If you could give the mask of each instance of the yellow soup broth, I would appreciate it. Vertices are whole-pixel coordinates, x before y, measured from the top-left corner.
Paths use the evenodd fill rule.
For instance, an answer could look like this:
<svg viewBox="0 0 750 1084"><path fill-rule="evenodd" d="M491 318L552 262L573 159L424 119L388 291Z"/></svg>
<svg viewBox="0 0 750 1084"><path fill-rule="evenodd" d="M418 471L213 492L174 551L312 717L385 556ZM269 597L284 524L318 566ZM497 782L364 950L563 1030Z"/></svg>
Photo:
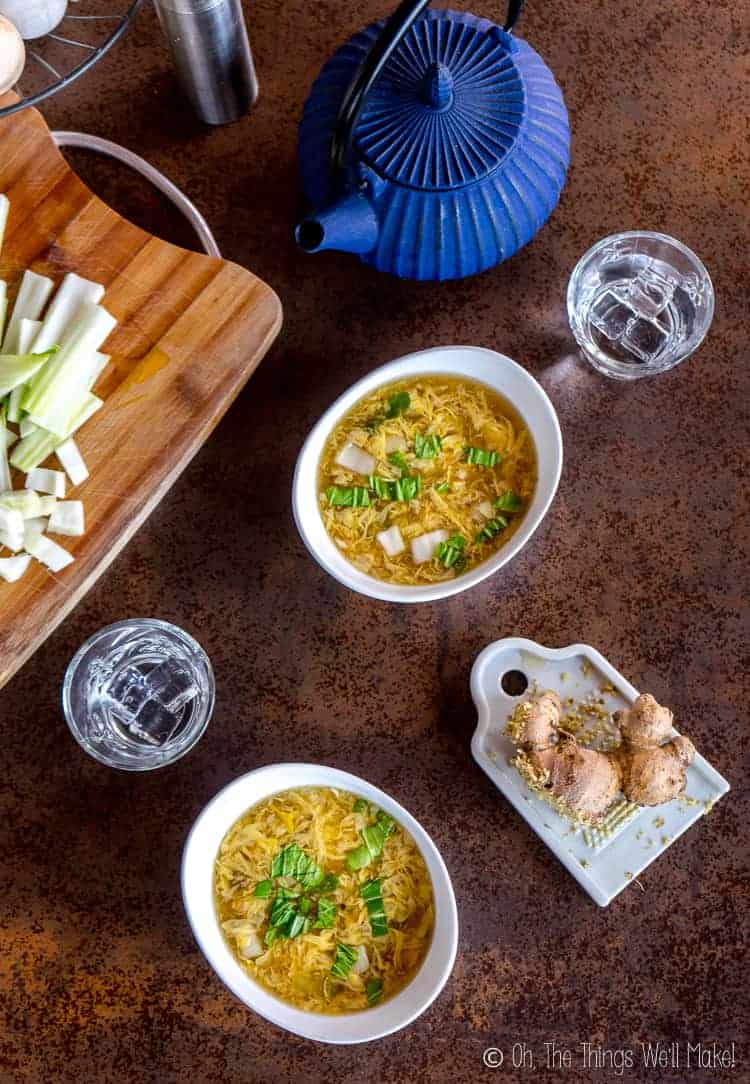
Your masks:
<svg viewBox="0 0 750 1084"><path fill-rule="evenodd" d="M424 585L449 580L481 563L504 545L518 528L534 494L537 478L536 451L529 431L511 404L484 384L448 376L432 375L404 380L379 389L357 403L328 436L319 465L319 503L326 530L344 556L361 571L385 581L407 585Z"/></svg>
<svg viewBox="0 0 750 1084"><path fill-rule="evenodd" d="M309 1011L335 1014L367 1009L395 995L414 978L427 952L435 923L431 880L420 852L408 833L388 815L348 792L330 788L308 787L285 791L262 801L242 816L227 833L220 846L214 869L214 901L225 940L243 969L272 994L295 1007Z"/></svg>

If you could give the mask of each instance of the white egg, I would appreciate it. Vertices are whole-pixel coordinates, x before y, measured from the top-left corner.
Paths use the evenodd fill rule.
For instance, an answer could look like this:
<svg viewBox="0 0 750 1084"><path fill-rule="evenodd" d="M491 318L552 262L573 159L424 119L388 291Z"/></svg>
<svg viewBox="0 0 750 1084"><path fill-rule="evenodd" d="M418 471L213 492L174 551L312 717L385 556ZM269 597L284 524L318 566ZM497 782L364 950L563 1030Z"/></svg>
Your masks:
<svg viewBox="0 0 750 1084"><path fill-rule="evenodd" d="M57 27L66 12L68 0L0 0L0 13L9 19L14 25L23 39L28 40L39 38L49 33Z"/></svg>
<svg viewBox="0 0 750 1084"><path fill-rule="evenodd" d="M18 30L9 20L0 15L0 95L12 88L20 77L25 65L25 48Z"/></svg>

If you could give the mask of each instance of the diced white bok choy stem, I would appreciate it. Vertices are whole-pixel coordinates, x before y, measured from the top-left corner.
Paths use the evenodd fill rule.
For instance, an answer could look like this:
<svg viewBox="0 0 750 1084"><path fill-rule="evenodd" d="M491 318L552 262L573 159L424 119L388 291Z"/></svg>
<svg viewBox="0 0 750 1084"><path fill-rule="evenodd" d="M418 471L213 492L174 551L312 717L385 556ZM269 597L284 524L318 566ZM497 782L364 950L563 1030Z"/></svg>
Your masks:
<svg viewBox="0 0 750 1084"><path fill-rule="evenodd" d="M430 560L434 557L436 547L442 542L446 541L449 536L447 531L439 529L416 537L410 541L411 549L413 559L415 563L421 563Z"/></svg>
<svg viewBox="0 0 750 1084"><path fill-rule="evenodd" d="M36 468L28 473L26 477L26 488L38 492L52 495L58 498L64 498L66 494L66 480L63 472L48 469Z"/></svg>
<svg viewBox="0 0 750 1084"><path fill-rule="evenodd" d="M49 297L54 285L51 279L28 270L24 272L16 299L5 333L2 344L2 353L13 354L18 352L18 337L21 319L37 320L41 313Z"/></svg>
<svg viewBox="0 0 750 1084"><path fill-rule="evenodd" d="M73 438L69 438L55 449L55 454L73 486L79 485L89 477L89 472L77 446Z"/></svg>
<svg viewBox="0 0 750 1084"><path fill-rule="evenodd" d="M22 438L29 435L37 430L38 426L27 417L23 417L19 425L19 429L20 437Z"/></svg>
<svg viewBox="0 0 750 1084"><path fill-rule="evenodd" d="M73 555L45 535L41 535L28 546L27 551L41 563L45 565L51 572L58 572L74 561Z"/></svg>
<svg viewBox="0 0 750 1084"><path fill-rule="evenodd" d="M359 975L365 973L369 968L369 959L364 945L359 945L357 948L357 957L351 969L351 973Z"/></svg>
<svg viewBox="0 0 750 1084"><path fill-rule="evenodd" d="M0 507L13 511L19 511L24 519L40 516L40 497L36 492L29 490L9 490L0 493Z"/></svg>
<svg viewBox="0 0 750 1084"><path fill-rule="evenodd" d="M480 521L493 518L495 511L491 502L486 500L474 505L472 510L474 518Z"/></svg>
<svg viewBox="0 0 750 1084"><path fill-rule="evenodd" d="M13 436L10 430L6 429L5 424L5 408L0 408L0 491L8 490L12 488L12 483L8 458L9 441Z"/></svg>
<svg viewBox="0 0 750 1084"><path fill-rule="evenodd" d="M0 280L0 343L2 342L5 326L5 321L7 313L7 284L4 280Z"/></svg>
<svg viewBox="0 0 750 1084"><path fill-rule="evenodd" d="M237 937L237 944L239 955L247 959L254 959L262 955L266 951L256 931L249 931L251 932Z"/></svg>
<svg viewBox="0 0 750 1084"><path fill-rule="evenodd" d="M71 272L66 275L51 301L33 346L35 352L41 352L55 345L64 346L68 336L84 303L96 305L104 296L104 287Z"/></svg>
<svg viewBox="0 0 750 1084"><path fill-rule="evenodd" d="M336 464L344 468L363 475L372 475L375 469L376 461L374 457L353 443L348 442L341 450L335 460Z"/></svg>
<svg viewBox="0 0 750 1084"><path fill-rule="evenodd" d="M9 583L17 582L26 572L31 562L31 557L27 555L21 555L8 558L0 558L0 578Z"/></svg>
<svg viewBox="0 0 750 1084"><path fill-rule="evenodd" d="M50 517L47 530L51 533L74 537L79 537L83 535L85 530L84 507L82 501L78 500L62 501L58 502Z"/></svg>
<svg viewBox="0 0 750 1084"><path fill-rule="evenodd" d="M10 459L11 465L22 471L27 472L35 468L47 458L64 440L39 427L36 432L23 439L14 449ZM89 393L84 400L79 408L66 439L74 433L98 410L102 407L103 401L98 397ZM36 421L32 416L31 420Z"/></svg>
<svg viewBox="0 0 750 1084"><path fill-rule="evenodd" d="M20 512L0 508L0 539L3 545L15 552L23 548L24 536L24 519Z"/></svg>
<svg viewBox="0 0 750 1084"><path fill-rule="evenodd" d="M21 405L39 426L63 438L68 436L72 420L88 393L97 365L97 352L116 325L116 320L103 307L87 302L83 302L64 345L39 371L28 385Z"/></svg>
<svg viewBox="0 0 750 1084"><path fill-rule="evenodd" d="M389 557L394 557L403 552L406 547L398 526L395 525L388 529L378 533L376 536L378 542Z"/></svg>
<svg viewBox="0 0 750 1084"><path fill-rule="evenodd" d="M44 517L36 517L30 519L24 520L23 543L23 549L30 553L30 546L43 534L47 531L48 525L48 520Z"/></svg>
<svg viewBox="0 0 750 1084"><path fill-rule="evenodd" d="M39 496L39 516L46 517L50 517L57 503L57 499L53 496L46 496Z"/></svg>
<svg viewBox="0 0 750 1084"><path fill-rule="evenodd" d="M385 450L387 454L390 454L397 451L406 451L408 447L408 444L405 438L396 434L387 437L385 441Z"/></svg>
<svg viewBox="0 0 750 1084"><path fill-rule="evenodd" d="M7 451L17 442L19 438L17 434L9 429L4 429L4 444Z"/></svg>

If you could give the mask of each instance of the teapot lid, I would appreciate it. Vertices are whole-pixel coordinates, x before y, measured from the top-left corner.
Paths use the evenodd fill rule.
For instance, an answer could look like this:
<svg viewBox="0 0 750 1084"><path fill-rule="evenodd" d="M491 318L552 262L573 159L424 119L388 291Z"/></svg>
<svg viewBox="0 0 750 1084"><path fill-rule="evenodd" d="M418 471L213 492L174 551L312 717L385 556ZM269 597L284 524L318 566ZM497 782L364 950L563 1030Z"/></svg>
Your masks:
<svg viewBox="0 0 750 1084"><path fill-rule="evenodd" d="M374 84L354 131L355 157L361 158L382 177L405 187L430 190L459 188L488 176L498 168L518 139L532 97L543 96L548 82L560 96L549 70L531 48L489 21L467 14L443 10L429 10L411 26ZM340 83L344 58L349 78L384 24L376 24L357 34L335 58L335 83Z"/></svg>

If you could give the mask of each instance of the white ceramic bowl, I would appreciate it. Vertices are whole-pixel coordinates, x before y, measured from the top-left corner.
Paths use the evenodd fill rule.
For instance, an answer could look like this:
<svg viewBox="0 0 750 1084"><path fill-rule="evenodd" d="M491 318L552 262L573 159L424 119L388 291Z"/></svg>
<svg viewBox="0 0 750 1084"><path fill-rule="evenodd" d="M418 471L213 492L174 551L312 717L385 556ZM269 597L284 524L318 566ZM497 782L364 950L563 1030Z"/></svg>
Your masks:
<svg viewBox="0 0 750 1084"><path fill-rule="evenodd" d="M302 1037L333 1044L352 1044L381 1038L407 1025L427 1009L441 991L452 970L457 949L458 923L456 904L450 877L436 846L418 822L410 814L384 792L356 776L327 766L289 763L263 767L242 776L222 789L199 815L186 841L182 863L182 893L187 916L200 949L221 980L242 1002L268 1020ZM431 945L423 964L411 983L393 998L371 1009L337 1016L307 1012L287 1005L253 981L236 961L222 936L214 906L212 887L214 861L221 841L232 824L253 805L278 792L300 786L332 786L354 793L389 813L407 830L419 848L431 877L435 906L435 925Z"/></svg>
<svg viewBox="0 0 750 1084"><path fill-rule="evenodd" d="M562 440L559 423L553 406L539 383L523 368L506 356L484 348L465 346L437 347L409 355L374 370L341 395L319 420L307 438L298 457L293 484L293 512L298 529L307 548L322 567L343 584L356 591L381 600L409 603L433 601L465 591L494 573L514 557L529 540L547 512L556 492L562 467ZM361 399L379 387L414 376L436 374L464 377L486 384L509 400L521 415L535 443L538 463L538 480L535 494L520 526L506 544L481 564L454 579L437 584L417 587L387 583L362 572L348 562L326 532L319 510L317 471L325 441L340 419Z"/></svg>

